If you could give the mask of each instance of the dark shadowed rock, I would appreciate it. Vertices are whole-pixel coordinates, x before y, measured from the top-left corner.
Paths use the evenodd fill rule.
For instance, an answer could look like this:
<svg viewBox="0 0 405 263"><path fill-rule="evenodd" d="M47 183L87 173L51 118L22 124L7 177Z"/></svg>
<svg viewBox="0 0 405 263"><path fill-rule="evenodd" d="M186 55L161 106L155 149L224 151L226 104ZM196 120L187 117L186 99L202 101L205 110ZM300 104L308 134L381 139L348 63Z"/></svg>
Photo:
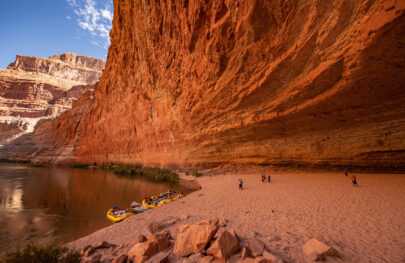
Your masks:
<svg viewBox="0 0 405 263"><path fill-rule="evenodd" d="M103 241L99 243L94 246L96 250L97 249L101 249L108 248L113 245L105 241Z"/></svg>
<svg viewBox="0 0 405 263"><path fill-rule="evenodd" d="M112 263L126 263L128 258L128 255L124 254L121 254L121 255L113 259Z"/></svg>
<svg viewBox="0 0 405 263"><path fill-rule="evenodd" d="M151 222L148 226L148 230L153 234L157 232L162 230L165 226L163 224L154 222L152 224Z"/></svg>

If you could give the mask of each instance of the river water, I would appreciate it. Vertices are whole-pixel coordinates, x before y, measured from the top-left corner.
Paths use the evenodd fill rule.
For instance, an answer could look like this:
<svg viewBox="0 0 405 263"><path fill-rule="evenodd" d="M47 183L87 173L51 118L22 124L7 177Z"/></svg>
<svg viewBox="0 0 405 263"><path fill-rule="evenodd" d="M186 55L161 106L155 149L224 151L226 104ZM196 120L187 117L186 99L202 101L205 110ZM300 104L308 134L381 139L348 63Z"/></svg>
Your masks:
<svg viewBox="0 0 405 263"><path fill-rule="evenodd" d="M131 178L119 177L109 171L96 169L48 168L36 168L15 164L0 163L0 255L21 244L40 241L45 242L57 241L62 244L89 234L97 230L112 224L106 217L107 210L114 205L128 209L132 200L139 202L145 197L158 194L171 189L187 193L191 191L176 185L171 185L164 183L154 183L142 178Z"/></svg>

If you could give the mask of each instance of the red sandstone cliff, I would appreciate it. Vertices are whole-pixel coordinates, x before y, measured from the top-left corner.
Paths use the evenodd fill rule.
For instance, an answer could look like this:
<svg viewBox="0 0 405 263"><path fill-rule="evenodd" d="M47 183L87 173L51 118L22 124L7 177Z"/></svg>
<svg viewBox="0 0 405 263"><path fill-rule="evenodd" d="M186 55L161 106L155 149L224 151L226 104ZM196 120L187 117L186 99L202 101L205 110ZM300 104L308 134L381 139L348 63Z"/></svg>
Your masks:
<svg viewBox="0 0 405 263"><path fill-rule="evenodd" d="M115 9L110 48L106 68L100 82L95 88L94 97L88 93L72 111L64 113L55 123L45 122L37 127L35 140L42 142L41 127L54 127L47 135L45 150L30 156L40 159L58 161L101 162L139 162L153 164L175 164L233 162L275 164L315 164L405 167L405 2L368 0L302 1L291 0L269 1L260 0L216 1L189 0L185 1L146 1L114 0Z"/></svg>
<svg viewBox="0 0 405 263"><path fill-rule="evenodd" d="M37 122L43 118L51 118L59 115L66 110L71 108L72 101L76 99L84 92L93 88L94 84L98 81L100 77L105 64L103 60L80 56L68 52L67 54L57 55L47 58L40 58L16 55L16 62L10 64L6 70L0 69L0 124L1 128L0 145L4 144L17 137L32 130Z"/></svg>

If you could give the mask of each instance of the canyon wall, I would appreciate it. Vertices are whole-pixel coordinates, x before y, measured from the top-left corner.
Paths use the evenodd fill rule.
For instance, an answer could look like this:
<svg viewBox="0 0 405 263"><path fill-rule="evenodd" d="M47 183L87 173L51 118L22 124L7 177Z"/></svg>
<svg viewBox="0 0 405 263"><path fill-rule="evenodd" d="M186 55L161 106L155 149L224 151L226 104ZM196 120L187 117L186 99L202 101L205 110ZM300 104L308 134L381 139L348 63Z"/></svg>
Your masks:
<svg viewBox="0 0 405 263"><path fill-rule="evenodd" d="M17 55L15 62L11 63L7 69L0 69L0 145L5 144L18 137L28 132L32 132L36 124L40 119L47 118L54 118L70 108L73 101L77 99L81 94L93 88L94 84L98 81L102 73L105 63L103 60L82 56L80 56L70 53L60 55L56 55L49 58L41 58Z"/></svg>
<svg viewBox="0 0 405 263"><path fill-rule="evenodd" d="M169 165L230 163L332 165L346 165L372 167L405 168L405 1L350 0L318 1L281 0L277 1L252 0L224 0L150 1L114 0L114 19L106 68L94 92L81 98L72 110L64 113L56 122L45 121L38 125L31 140L37 151L29 157L41 160L59 162L135 162L154 165Z"/></svg>

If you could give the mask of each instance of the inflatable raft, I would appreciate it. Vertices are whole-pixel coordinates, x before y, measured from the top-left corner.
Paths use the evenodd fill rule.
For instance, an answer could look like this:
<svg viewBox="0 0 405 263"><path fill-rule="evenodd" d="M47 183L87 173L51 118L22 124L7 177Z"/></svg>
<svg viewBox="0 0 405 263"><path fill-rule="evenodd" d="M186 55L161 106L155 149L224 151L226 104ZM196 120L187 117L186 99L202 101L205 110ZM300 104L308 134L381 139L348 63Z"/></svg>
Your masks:
<svg viewBox="0 0 405 263"><path fill-rule="evenodd" d="M184 196L185 195L181 192L171 191L169 190L168 192L160 194L159 196L152 196L149 198L145 198L142 202L142 204L144 207L153 208L159 207L170 202L178 199Z"/></svg>
<svg viewBox="0 0 405 263"><path fill-rule="evenodd" d="M131 204L131 212L136 214L141 213L149 209L149 207L146 207L134 201Z"/></svg>
<svg viewBox="0 0 405 263"><path fill-rule="evenodd" d="M107 218L113 222L115 222L113 223L119 222L127 218L133 214L126 209L117 208L119 207L115 206L108 210L107 214Z"/></svg>

